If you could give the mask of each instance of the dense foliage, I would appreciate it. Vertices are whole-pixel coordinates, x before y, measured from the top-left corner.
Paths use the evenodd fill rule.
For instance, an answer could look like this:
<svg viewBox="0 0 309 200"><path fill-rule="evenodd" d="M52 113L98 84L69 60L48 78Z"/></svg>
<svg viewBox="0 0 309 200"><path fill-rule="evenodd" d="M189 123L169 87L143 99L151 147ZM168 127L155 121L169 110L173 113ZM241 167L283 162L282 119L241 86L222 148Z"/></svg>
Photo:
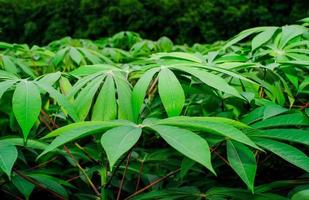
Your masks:
<svg viewBox="0 0 309 200"><path fill-rule="evenodd" d="M43 47L0 42L0 184L1 197L17 199L35 199L43 195L48 199L197 199L220 200L226 199L245 200L282 200L286 199L299 200L308 198L309 184L309 159L307 155L309 142L309 111L308 107L309 81L308 73L309 61L309 19L305 18L299 25L257 27L243 31L226 42L218 42L213 44L175 45L165 36L156 41L146 40L133 32L121 32L110 38L94 41L79 39L63 38Z"/></svg>
<svg viewBox="0 0 309 200"><path fill-rule="evenodd" d="M263 26L270 25L281 26L292 23L309 15L309 3L305 0L255 0L253 1L243 0L143 0L0 0L0 41L25 43L32 44L44 44L68 35L73 37L97 39L103 36L110 36L120 31L126 30L140 33L143 37L155 40L162 36L166 36L170 38L175 42L179 44L187 43L191 44L195 42L208 43L220 40L228 39L242 30L255 26Z"/></svg>

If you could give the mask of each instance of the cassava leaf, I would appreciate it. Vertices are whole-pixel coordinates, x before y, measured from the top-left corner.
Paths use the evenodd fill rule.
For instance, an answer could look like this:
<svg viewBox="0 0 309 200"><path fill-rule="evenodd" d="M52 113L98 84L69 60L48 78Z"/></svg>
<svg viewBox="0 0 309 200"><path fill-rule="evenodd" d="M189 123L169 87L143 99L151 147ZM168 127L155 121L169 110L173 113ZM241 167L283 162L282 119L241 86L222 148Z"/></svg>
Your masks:
<svg viewBox="0 0 309 200"><path fill-rule="evenodd" d="M30 130L36 121L39 115L41 108L41 98L39 90L37 86L33 83L29 81L21 81L21 82L17 84L13 97L12 102L13 111L17 121L21 128L23 133L24 139L26 140L30 131Z"/></svg>
<svg viewBox="0 0 309 200"><path fill-rule="evenodd" d="M158 88L160 97L162 101L164 107L169 117L176 116L180 114L184 105L185 101L185 95L181 85L172 71L166 68L160 71L158 77L159 77L158 84Z"/></svg>
<svg viewBox="0 0 309 200"><path fill-rule="evenodd" d="M130 126L120 126L122 127L117 127L109 130L101 136L101 144L103 147L107 155L109 161L110 167L111 171L112 170L114 165L116 162L122 155L133 147L140 137L143 129L139 128Z"/></svg>
<svg viewBox="0 0 309 200"><path fill-rule="evenodd" d="M186 156L191 159L201 164L207 168L213 173L215 174L215 172L212 166L211 161L211 157L209 147L207 143L204 139L193 132L192 132L188 130L170 126L164 125L157 125L149 127L154 130L170 145L178 151Z"/></svg>

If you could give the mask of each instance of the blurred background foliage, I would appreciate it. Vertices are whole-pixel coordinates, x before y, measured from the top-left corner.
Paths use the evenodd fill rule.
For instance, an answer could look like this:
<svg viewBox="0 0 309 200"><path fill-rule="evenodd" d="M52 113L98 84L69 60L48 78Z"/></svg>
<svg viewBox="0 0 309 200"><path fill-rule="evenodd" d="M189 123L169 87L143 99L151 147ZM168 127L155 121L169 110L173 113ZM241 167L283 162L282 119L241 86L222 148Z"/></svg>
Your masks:
<svg viewBox="0 0 309 200"><path fill-rule="evenodd" d="M209 43L219 40L227 39L241 31L250 27L270 25L279 26L292 23L309 15L309 4L308 0L199 0L0 0L0 40L8 42L35 44L43 45L60 38L67 36L78 38L83 38L98 39L104 37L110 36L120 31L126 30L138 32L142 37L155 40L162 36L167 36L177 43Z"/></svg>

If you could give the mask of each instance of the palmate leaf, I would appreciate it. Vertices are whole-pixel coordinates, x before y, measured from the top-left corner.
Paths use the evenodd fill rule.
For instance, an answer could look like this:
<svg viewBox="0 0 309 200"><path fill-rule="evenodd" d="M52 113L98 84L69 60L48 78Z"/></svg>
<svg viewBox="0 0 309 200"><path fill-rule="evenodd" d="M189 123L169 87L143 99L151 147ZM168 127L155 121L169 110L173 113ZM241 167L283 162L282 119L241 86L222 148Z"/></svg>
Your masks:
<svg viewBox="0 0 309 200"><path fill-rule="evenodd" d="M117 127L109 130L101 136L101 143L107 155L109 161L111 172L112 170L114 165L119 158L126 152L133 147L140 137L142 132L142 129L137 127L129 126L120 126L122 127Z"/></svg>
<svg viewBox="0 0 309 200"><path fill-rule="evenodd" d="M134 117L137 121L138 114L141 110L142 103L150 83L158 70L159 74L154 83L159 79L158 83L159 93L162 103L169 117L176 116L180 114L185 101L183 91L180 83L181 79L179 79L173 71L177 71L179 76L182 76L188 78L188 74L200 80L204 84L222 92L244 99L236 89L228 84L220 75L209 72L207 70L217 72L254 84L256 83L234 72L223 69L218 67L203 63L203 57L197 55L186 53L175 52L171 53L154 54L152 58L155 62L142 62L142 64L146 64L150 69L145 72L139 71L142 75L138 81L135 88L133 89ZM182 53L186 55L183 59L181 57ZM169 88L165 86L169 84Z"/></svg>
<svg viewBox="0 0 309 200"><path fill-rule="evenodd" d="M117 118L122 119L133 120L132 101L131 103L132 94L131 85L120 70L113 71L109 70L99 70L99 71L86 76L80 79L72 88L68 96L70 99L76 96L74 103L74 105L79 114L80 121L85 120L90 113L92 107L92 115L93 119L100 120L104 119L108 120ZM100 89L100 92L98 97L95 96ZM90 66L86 68L91 68Z"/></svg>
<svg viewBox="0 0 309 200"><path fill-rule="evenodd" d="M204 139L193 132L189 131L190 130L183 129L176 127L164 125L152 125L154 126L150 126L150 128L157 132L167 143L178 151L186 156L191 159L201 164L211 171L212 173L216 174L212 166L211 161L211 157L209 148L208 144L205 139Z"/></svg>
<svg viewBox="0 0 309 200"><path fill-rule="evenodd" d="M255 157L251 150L245 146L239 143L230 141L227 141L227 157L231 167L239 176L246 184L251 191L253 192L254 188L254 182L257 166L256 162Z"/></svg>
<svg viewBox="0 0 309 200"><path fill-rule="evenodd" d="M39 90L37 86L33 83L29 81L24 80L17 84L13 97L12 102L13 111L17 121L21 128L23 133L24 139L26 140L30 131L30 130L36 121L39 115L41 108L41 98Z"/></svg>
<svg viewBox="0 0 309 200"><path fill-rule="evenodd" d="M10 144L2 144L4 143L0 144L0 168L10 179L11 177L11 172L14 164L17 159L18 154L17 150L15 146Z"/></svg>

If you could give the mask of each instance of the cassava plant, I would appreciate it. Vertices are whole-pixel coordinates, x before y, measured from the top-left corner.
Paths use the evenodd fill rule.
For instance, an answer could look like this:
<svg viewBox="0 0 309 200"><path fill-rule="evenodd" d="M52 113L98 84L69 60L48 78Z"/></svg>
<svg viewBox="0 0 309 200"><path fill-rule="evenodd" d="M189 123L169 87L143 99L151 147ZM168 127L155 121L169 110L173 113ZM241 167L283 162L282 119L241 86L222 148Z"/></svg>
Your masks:
<svg viewBox="0 0 309 200"><path fill-rule="evenodd" d="M67 38L55 41L43 47L4 43L0 42L0 196L7 199L37 199L43 195L49 199L65 199L140 200L167 199L248 200L285 199L300 200L309 198L309 160L308 156L309 134L309 105L308 101L309 85L308 73L309 61L309 42L308 19L303 19L300 24L280 27L258 27L246 30L225 42L221 41L214 44L176 45L166 37L153 41L143 39L135 32L121 32L111 37L95 41Z"/></svg>

